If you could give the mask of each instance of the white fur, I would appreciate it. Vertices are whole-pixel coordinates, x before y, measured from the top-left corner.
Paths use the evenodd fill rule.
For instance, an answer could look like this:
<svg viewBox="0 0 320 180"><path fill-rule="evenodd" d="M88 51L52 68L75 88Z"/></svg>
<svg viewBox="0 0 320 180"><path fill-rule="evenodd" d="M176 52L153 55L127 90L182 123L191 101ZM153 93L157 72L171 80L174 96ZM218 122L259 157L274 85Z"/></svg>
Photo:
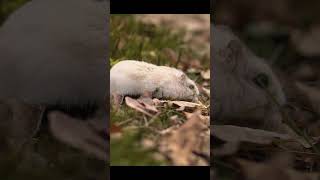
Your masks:
<svg viewBox="0 0 320 180"><path fill-rule="evenodd" d="M107 53L108 33L107 28L109 5L109 1L87 0L33 0L14 12L7 20L0 29L0 98L17 98L33 104L53 104L57 103L72 104L95 102L102 102L105 96L106 88Z"/></svg>
<svg viewBox="0 0 320 180"><path fill-rule="evenodd" d="M177 69L169 67L163 66L158 66L144 62L132 60L124 60L114 65L110 71L110 90L111 94L128 95L141 95L146 92L152 92L155 97L160 98L164 98L184 100L197 100L199 93L198 89L195 83L191 80L181 71ZM191 85L195 86L193 90L188 87Z"/></svg>

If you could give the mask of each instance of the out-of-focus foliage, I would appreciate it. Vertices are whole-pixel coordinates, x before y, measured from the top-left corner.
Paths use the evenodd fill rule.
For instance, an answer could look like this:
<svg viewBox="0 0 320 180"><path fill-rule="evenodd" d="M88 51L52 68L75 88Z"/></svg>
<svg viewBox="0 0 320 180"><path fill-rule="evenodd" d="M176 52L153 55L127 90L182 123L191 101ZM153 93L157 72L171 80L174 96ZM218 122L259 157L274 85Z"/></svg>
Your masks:
<svg viewBox="0 0 320 180"><path fill-rule="evenodd" d="M183 48L183 32L179 33L173 33L167 28L159 28L151 24L145 24L141 22L136 21L133 16L127 15L122 15L120 16L113 16L110 19L110 49L111 65L116 64L119 60L130 59L148 60L156 64L163 65L168 62L167 58L168 59L162 51L166 48L170 48L178 51L180 47Z"/></svg>
<svg viewBox="0 0 320 180"><path fill-rule="evenodd" d="M4 20L8 17L8 15L25 3L31 0L0 0L0 24L2 24Z"/></svg>

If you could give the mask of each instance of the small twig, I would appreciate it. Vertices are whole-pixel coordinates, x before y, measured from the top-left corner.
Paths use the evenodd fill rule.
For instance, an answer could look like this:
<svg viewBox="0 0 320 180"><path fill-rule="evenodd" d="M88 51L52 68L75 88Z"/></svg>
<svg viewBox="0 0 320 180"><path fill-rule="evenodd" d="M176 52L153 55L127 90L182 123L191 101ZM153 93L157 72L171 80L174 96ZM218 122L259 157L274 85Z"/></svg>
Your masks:
<svg viewBox="0 0 320 180"><path fill-rule="evenodd" d="M143 38L141 44L140 42L139 51L139 59L143 60L142 59L142 53L144 46L145 40L144 39L146 38Z"/></svg>
<svg viewBox="0 0 320 180"><path fill-rule="evenodd" d="M274 103L279 107L282 117L287 124L293 129L293 131L303 138L310 146L314 151L315 152L320 155L320 151L318 147L314 146L313 142L312 144L312 139L309 135L305 133L298 127L296 125L286 114L281 108L281 106L277 100L272 96L270 92L266 90L267 95L271 98Z"/></svg>
<svg viewBox="0 0 320 180"><path fill-rule="evenodd" d="M158 116L162 113L160 112L159 112L151 118L148 123L149 126L151 124L154 123L154 121L158 118L156 117L160 117Z"/></svg>
<svg viewBox="0 0 320 180"><path fill-rule="evenodd" d="M149 125L148 121L146 117L146 116L143 117L145 124L145 126L148 127Z"/></svg>
<svg viewBox="0 0 320 180"><path fill-rule="evenodd" d="M130 118L128 119L117 123L118 126L121 126L130 122L134 120L135 119Z"/></svg>
<svg viewBox="0 0 320 180"><path fill-rule="evenodd" d="M182 54L182 50L180 47L178 54L178 58L176 64L175 63L174 67L177 68L179 63L180 63Z"/></svg>
<svg viewBox="0 0 320 180"><path fill-rule="evenodd" d="M117 52L119 44L120 44L120 37L116 40L114 48L112 49L110 57L114 57L114 54Z"/></svg>

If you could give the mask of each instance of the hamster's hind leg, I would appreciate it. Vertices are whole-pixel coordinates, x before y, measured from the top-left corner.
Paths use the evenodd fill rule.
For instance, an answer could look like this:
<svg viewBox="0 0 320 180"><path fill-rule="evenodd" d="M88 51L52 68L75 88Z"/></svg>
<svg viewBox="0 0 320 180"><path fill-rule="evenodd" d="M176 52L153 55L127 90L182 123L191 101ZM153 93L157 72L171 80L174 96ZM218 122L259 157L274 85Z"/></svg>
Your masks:
<svg viewBox="0 0 320 180"><path fill-rule="evenodd" d="M115 93L113 95L112 93L113 100L113 104L116 110L118 110L119 109L121 104L123 103L124 99L124 95L119 94Z"/></svg>

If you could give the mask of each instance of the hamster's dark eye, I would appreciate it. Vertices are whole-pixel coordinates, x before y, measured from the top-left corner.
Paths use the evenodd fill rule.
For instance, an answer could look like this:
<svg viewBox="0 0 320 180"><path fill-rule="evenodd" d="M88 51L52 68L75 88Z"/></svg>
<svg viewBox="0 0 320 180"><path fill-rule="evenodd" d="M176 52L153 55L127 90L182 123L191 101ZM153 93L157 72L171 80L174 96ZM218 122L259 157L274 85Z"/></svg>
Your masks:
<svg viewBox="0 0 320 180"><path fill-rule="evenodd" d="M269 82L270 84L269 79L269 77L265 74L263 73L259 73L258 75L253 78L253 82L258 86L259 86L259 87L264 89L269 87Z"/></svg>
<svg viewBox="0 0 320 180"><path fill-rule="evenodd" d="M193 90L195 88L194 85L189 85L189 88Z"/></svg>

